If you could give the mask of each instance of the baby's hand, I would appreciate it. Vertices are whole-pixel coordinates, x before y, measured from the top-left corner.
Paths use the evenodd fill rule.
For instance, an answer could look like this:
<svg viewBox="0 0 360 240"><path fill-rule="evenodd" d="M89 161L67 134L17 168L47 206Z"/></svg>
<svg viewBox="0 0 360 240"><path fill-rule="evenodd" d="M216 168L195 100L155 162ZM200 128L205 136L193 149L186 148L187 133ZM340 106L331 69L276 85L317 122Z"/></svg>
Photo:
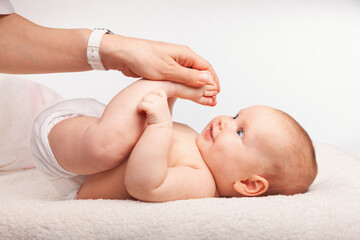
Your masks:
<svg viewBox="0 0 360 240"><path fill-rule="evenodd" d="M163 124L163 123L172 125L172 120L171 115L168 104L166 92L162 90L160 90L153 93L146 95L138 105L137 107L139 112L140 111L144 111L147 115L147 122L149 125L154 124Z"/></svg>

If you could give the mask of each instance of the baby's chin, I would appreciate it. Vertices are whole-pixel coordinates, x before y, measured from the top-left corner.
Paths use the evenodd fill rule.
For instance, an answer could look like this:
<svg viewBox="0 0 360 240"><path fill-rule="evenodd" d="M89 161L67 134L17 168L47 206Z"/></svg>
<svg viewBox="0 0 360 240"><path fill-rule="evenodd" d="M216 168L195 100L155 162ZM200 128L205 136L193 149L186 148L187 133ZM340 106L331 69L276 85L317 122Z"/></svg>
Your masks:
<svg viewBox="0 0 360 240"><path fill-rule="evenodd" d="M201 154L201 149L200 151L201 147L201 139L202 135L200 134L195 138L195 142L197 147Z"/></svg>
<svg viewBox="0 0 360 240"><path fill-rule="evenodd" d="M203 155L203 152L206 146L203 132L202 133L197 136L195 140L196 145L201 155Z"/></svg>

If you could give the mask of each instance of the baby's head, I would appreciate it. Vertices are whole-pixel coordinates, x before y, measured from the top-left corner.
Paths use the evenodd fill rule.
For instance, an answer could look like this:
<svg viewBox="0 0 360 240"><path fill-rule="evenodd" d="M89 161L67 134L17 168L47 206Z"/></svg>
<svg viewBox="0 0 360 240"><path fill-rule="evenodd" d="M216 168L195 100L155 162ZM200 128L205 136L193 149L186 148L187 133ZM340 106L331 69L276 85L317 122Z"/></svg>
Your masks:
<svg viewBox="0 0 360 240"><path fill-rule="evenodd" d="M217 117L210 122L196 140L197 145L204 160L214 177L219 193L223 196L259 196L279 194L289 195L306 192L308 188L315 179L317 172L317 166L314 148L311 139L303 128L289 115L279 110L265 106L252 106L242 110L235 117L221 116Z"/></svg>

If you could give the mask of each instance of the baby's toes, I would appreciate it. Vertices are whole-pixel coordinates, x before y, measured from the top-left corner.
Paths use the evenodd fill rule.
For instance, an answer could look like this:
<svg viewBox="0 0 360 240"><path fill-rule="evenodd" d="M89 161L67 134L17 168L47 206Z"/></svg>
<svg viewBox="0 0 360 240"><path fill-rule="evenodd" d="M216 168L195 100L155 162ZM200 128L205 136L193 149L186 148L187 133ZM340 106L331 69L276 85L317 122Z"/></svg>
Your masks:
<svg viewBox="0 0 360 240"><path fill-rule="evenodd" d="M215 106L217 103L216 96L214 96L212 97L211 106Z"/></svg>
<svg viewBox="0 0 360 240"><path fill-rule="evenodd" d="M211 96L213 97L203 97L197 102L199 103L206 106L215 106L217 102L216 100L216 96Z"/></svg>
<svg viewBox="0 0 360 240"><path fill-rule="evenodd" d="M209 89L205 88L203 94L205 97L210 97L215 96L217 95L217 91L216 87L215 89Z"/></svg>
<svg viewBox="0 0 360 240"><path fill-rule="evenodd" d="M215 96L217 93L217 87L215 83L216 82L210 82L206 84L204 90L204 96Z"/></svg>

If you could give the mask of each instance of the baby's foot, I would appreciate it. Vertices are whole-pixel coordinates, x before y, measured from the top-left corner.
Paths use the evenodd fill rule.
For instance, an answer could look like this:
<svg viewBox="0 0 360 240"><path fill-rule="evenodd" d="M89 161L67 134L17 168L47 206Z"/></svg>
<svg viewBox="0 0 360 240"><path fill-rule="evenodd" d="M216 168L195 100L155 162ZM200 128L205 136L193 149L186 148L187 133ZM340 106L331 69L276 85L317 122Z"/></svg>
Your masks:
<svg viewBox="0 0 360 240"><path fill-rule="evenodd" d="M196 88L181 84L177 84L176 87L176 93L177 97L190 100L200 104L203 105L211 106L215 106L217 102L216 103L217 88L216 84L211 78L204 86Z"/></svg>

